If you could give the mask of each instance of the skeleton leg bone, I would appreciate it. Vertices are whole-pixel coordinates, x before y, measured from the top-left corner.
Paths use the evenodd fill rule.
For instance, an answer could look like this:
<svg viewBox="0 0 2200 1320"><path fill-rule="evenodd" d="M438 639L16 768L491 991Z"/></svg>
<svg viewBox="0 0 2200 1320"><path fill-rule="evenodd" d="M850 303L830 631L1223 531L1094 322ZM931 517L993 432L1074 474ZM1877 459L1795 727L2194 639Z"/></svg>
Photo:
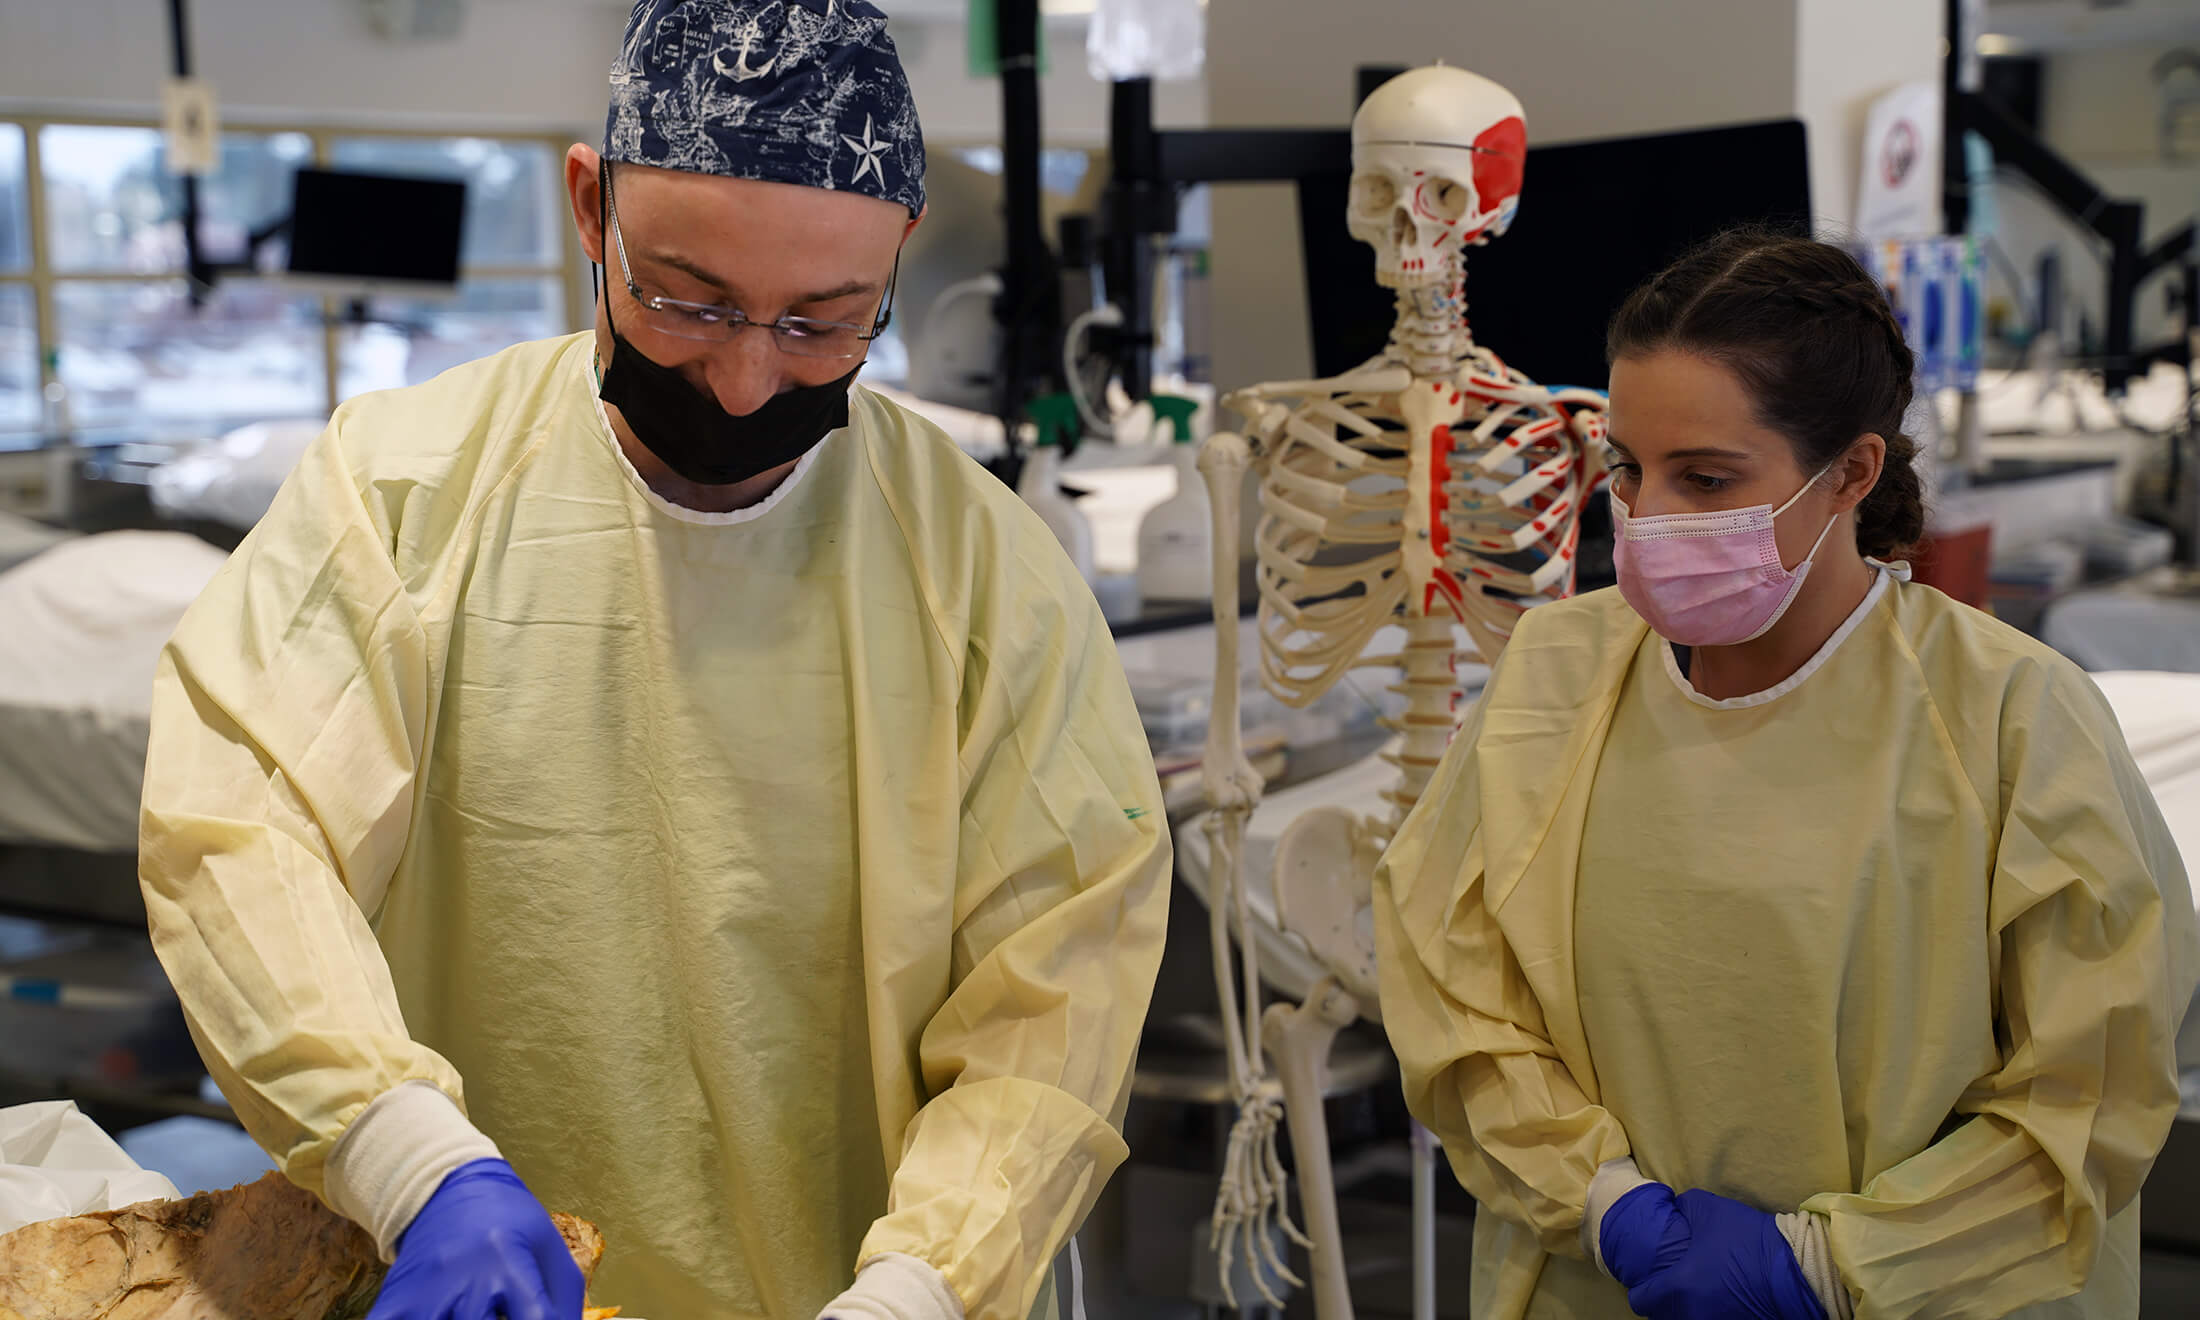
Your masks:
<svg viewBox="0 0 2200 1320"><path fill-rule="evenodd" d="M1327 977L1315 987L1305 1005L1272 1005L1264 1017L1264 1035L1276 1058L1300 1185L1302 1210L1312 1241L1311 1254L1315 1310L1321 1320L1350 1320L1354 1314L1348 1284L1323 1104L1327 1088L1329 1051L1338 1032L1361 1014L1357 1000Z"/></svg>

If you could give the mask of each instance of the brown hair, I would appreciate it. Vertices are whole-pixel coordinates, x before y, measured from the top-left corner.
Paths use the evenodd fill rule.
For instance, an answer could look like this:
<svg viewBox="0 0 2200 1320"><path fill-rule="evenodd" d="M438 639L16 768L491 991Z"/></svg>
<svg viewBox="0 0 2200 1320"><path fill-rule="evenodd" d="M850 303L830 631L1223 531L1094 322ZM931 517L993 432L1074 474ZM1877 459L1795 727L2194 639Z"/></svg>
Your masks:
<svg viewBox="0 0 2200 1320"><path fill-rule="evenodd" d="M1914 358L1881 288L1856 260L1841 248L1804 238L1745 228L1721 234L1685 254L1631 295L1612 319L1607 336L1608 361L1679 349L1717 362L1735 373L1751 397L1759 422L1787 437L1800 466L1813 474L1835 461L1866 433L1878 433L1887 446L1882 474L1857 510L1857 543L1862 554L1889 560L1904 554L1923 534L1925 517L1921 480L1914 464L1918 444L1900 428L1913 396Z"/></svg>

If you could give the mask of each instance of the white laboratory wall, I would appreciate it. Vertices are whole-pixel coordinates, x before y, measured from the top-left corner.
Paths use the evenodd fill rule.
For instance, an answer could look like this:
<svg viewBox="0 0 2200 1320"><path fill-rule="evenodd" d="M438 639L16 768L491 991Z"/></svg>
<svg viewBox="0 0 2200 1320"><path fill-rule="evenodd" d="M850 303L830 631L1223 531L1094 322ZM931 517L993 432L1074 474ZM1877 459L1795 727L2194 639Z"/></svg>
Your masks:
<svg viewBox="0 0 2200 1320"><path fill-rule="evenodd" d="M1880 95L1908 82L1941 80L1945 17L1942 5L1915 0L1798 0L1795 111L1806 123L1811 145L1810 185L1822 236L1844 236L1853 224L1869 107Z"/></svg>
<svg viewBox="0 0 2200 1320"><path fill-rule="evenodd" d="M458 38L400 43L373 34L358 0L194 0L190 7L194 59L230 116L546 131L594 140L601 134L607 69L629 7L625 0L469 0ZM165 7L154 0L0 0L0 103L21 110L142 113L156 105L170 59ZM991 142L999 139L999 80L969 75L961 6L949 10L926 9L892 22L929 136L943 143ZM1050 145L1089 146L1106 142L1107 91L1085 71L1083 18L1049 19L1050 70L1042 81L1042 122ZM1194 124L1205 115L1205 93L1198 83L1163 84L1156 109L1164 124Z"/></svg>

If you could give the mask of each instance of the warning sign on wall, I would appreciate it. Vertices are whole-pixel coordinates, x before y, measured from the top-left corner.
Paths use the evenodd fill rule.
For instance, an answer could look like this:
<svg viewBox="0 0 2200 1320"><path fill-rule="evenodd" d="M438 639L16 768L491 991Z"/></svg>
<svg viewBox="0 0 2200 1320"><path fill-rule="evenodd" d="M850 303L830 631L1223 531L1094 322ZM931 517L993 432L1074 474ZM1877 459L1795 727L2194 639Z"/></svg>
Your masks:
<svg viewBox="0 0 2200 1320"><path fill-rule="evenodd" d="M1942 87L1935 81L1921 81L1899 87L1876 100L1869 113L1855 223L1862 240L1905 239L1935 235L1941 231Z"/></svg>

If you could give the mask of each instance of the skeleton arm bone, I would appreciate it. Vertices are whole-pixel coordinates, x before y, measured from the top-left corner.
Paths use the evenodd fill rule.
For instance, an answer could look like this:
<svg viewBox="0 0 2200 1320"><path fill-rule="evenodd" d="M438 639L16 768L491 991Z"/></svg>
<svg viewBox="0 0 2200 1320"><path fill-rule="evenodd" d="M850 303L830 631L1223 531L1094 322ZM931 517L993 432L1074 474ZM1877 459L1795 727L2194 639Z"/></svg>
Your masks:
<svg viewBox="0 0 2200 1320"><path fill-rule="evenodd" d="M1261 798L1262 780L1244 755L1240 735L1238 644L1239 640L1240 514L1244 475L1254 463L1252 446L1243 435L1218 431L1203 444L1197 465L1207 485L1212 522L1213 611L1216 629L1216 657L1214 701L1203 759L1203 784L1212 808L1250 810Z"/></svg>

